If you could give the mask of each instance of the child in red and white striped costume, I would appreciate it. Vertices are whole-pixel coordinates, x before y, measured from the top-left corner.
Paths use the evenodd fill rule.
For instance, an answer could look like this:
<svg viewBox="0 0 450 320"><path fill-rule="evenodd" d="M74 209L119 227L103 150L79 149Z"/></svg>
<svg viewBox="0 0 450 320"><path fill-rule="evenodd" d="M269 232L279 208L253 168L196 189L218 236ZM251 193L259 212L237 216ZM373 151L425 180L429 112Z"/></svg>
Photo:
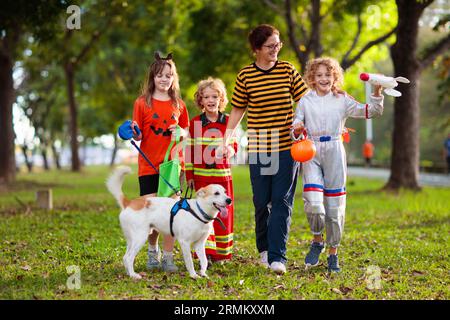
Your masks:
<svg viewBox="0 0 450 320"><path fill-rule="evenodd" d="M200 81L195 96L195 101L198 107L202 110L201 114L190 120L190 135L187 141L186 156L186 180L189 186L197 190L210 184L220 184L225 188L228 196L233 200L232 204L228 207L228 216L222 220L226 228L225 231L218 221L214 221L213 233L208 237L205 248L208 258L212 261L230 260L232 256L233 238L234 201L231 168L229 160L237 151L237 144L235 140L228 146L229 152L227 159L216 153L216 149L223 144L223 139L227 125L228 119L228 115L224 114L223 112L228 102L225 86L221 80L209 77L208 79Z"/></svg>

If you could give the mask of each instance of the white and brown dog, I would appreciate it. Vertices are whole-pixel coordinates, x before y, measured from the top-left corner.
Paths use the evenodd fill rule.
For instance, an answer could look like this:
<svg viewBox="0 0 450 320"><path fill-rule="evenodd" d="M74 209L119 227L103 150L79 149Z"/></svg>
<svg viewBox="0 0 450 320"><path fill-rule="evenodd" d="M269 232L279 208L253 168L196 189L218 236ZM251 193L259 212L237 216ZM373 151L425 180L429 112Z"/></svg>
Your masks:
<svg viewBox="0 0 450 320"><path fill-rule="evenodd" d="M106 184L109 191L113 194L122 210L119 217L121 226L127 242L127 249L123 261L127 273L131 278L141 279L140 275L134 271L134 261L136 256L145 243L152 229L156 230L165 235L170 235L171 210L178 200L173 198L153 197L144 196L131 200L127 199L122 192L122 186L125 175L131 173L131 167L118 167L107 180ZM226 205L231 204L231 200L227 195L223 186L212 184L197 191L196 198L187 200L194 214L181 208L173 218L173 232L181 247L186 267L191 277L195 278L199 277L194 268L191 251L191 243L200 261L200 275L206 278L207 261L205 250L205 242L212 229L212 222L220 211L222 217L227 215Z"/></svg>

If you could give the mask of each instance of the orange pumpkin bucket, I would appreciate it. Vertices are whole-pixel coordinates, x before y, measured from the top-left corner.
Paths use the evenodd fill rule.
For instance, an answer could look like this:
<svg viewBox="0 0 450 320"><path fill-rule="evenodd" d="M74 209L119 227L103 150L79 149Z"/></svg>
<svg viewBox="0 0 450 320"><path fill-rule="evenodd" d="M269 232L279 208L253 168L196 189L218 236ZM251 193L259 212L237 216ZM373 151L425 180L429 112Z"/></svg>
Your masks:
<svg viewBox="0 0 450 320"><path fill-rule="evenodd" d="M297 142L294 142L291 148L291 155L294 160L300 162L306 162L314 158L316 152L316 148L312 140L308 139L304 139Z"/></svg>

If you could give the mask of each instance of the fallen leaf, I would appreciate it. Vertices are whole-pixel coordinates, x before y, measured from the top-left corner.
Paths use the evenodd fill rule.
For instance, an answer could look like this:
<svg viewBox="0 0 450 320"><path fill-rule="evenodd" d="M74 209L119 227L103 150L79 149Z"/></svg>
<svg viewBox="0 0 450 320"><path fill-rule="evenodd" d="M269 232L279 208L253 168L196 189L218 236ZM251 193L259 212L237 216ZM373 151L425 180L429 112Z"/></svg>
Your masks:
<svg viewBox="0 0 450 320"><path fill-rule="evenodd" d="M28 265L24 265L26 266L22 266L21 269L26 271L30 271L31 269L32 268Z"/></svg>
<svg viewBox="0 0 450 320"><path fill-rule="evenodd" d="M425 272L417 270L413 270L412 273L413 276L421 276L425 274Z"/></svg>
<svg viewBox="0 0 450 320"><path fill-rule="evenodd" d="M98 295L99 299L104 299L105 294L105 290L103 288L99 290Z"/></svg>
<svg viewBox="0 0 450 320"><path fill-rule="evenodd" d="M207 286L210 288L212 288L214 286L214 282L210 280L207 282Z"/></svg>
<svg viewBox="0 0 450 320"><path fill-rule="evenodd" d="M159 290L162 288L162 285L150 285L146 287L150 288L148 289Z"/></svg>
<svg viewBox="0 0 450 320"><path fill-rule="evenodd" d="M243 285L244 281L245 280L240 280L239 283L241 285Z"/></svg>
<svg viewBox="0 0 450 320"><path fill-rule="evenodd" d="M349 287L342 286L339 288L340 290L344 295L352 291L353 291L353 289Z"/></svg>
<svg viewBox="0 0 450 320"><path fill-rule="evenodd" d="M333 288L331 289L334 293L341 294L342 294L341 290L340 290L337 288Z"/></svg>
<svg viewBox="0 0 450 320"><path fill-rule="evenodd" d="M281 284L274 287L275 290L280 289L285 289L285 286Z"/></svg>

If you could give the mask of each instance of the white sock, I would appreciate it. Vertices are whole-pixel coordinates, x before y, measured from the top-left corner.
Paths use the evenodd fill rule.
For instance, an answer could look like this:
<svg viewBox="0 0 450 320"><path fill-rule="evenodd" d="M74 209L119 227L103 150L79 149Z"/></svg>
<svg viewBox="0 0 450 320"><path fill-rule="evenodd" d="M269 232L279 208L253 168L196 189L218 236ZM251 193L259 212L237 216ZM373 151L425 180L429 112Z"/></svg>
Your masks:
<svg viewBox="0 0 450 320"><path fill-rule="evenodd" d="M153 245L149 244L149 251L154 251L158 252L159 250L158 251L158 246L157 244Z"/></svg>

